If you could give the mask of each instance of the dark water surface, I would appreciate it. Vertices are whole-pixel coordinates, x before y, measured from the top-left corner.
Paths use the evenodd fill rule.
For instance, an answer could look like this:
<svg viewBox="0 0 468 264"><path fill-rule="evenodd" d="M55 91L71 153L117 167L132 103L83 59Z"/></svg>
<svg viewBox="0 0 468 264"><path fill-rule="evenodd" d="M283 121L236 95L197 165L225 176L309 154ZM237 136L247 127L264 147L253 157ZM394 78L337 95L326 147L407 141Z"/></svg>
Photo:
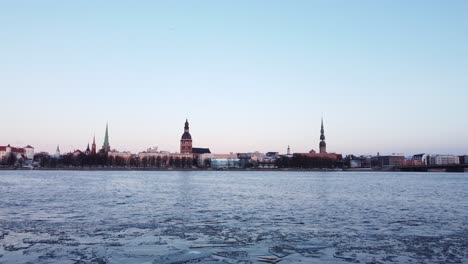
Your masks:
<svg viewBox="0 0 468 264"><path fill-rule="evenodd" d="M273 172L77 172L45 171L0 171L0 263L259 263L259 261L287 263L468 263L468 174L430 173Z"/></svg>

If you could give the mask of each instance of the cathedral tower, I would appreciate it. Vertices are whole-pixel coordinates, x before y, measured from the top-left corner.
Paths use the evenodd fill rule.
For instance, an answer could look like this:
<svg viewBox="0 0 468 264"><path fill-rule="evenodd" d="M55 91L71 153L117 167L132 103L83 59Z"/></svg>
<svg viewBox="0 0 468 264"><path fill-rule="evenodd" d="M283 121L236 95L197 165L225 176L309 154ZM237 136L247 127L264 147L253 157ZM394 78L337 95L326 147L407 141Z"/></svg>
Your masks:
<svg viewBox="0 0 468 264"><path fill-rule="evenodd" d="M184 154L188 154L192 153L192 140L191 136L189 132L189 125L188 120L186 120L184 130L184 132L181 138L180 145L180 153Z"/></svg>

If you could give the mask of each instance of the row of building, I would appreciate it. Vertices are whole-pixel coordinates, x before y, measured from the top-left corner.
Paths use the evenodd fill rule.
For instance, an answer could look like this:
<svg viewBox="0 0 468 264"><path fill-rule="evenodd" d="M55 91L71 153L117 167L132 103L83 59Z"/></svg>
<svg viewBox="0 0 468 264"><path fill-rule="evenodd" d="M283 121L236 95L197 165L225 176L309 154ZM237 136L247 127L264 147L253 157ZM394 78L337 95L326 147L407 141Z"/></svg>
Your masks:
<svg viewBox="0 0 468 264"><path fill-rule="evenodd" d="M334 153L327 153L326 147L324 127L322 118L321 127L321 131L319 147L319 154L312 150L308 153L299 153L291 154L290 147L288 146L286 154L281 155L277 152L260 153L260 152L239 153L219 154L211 153L210 149L206 147L193 147L193 140L190 132L190 128L188 120L185 121L184 130L180 140L180 152L176 153L171 153L167 151L159 151L157 147L146 149L148 150L135 154L128 152L121 152L114 150L108 151L108 156L114 159L122 159L129 164L132 158L145 159L157 159L159 164L163 166L169 166L171 159L176 160L192 160L192 165L199 167L224 168L242 168L254 165L261 168L275 168L275 160L282 157L292 158L294 154L310 158L328 159L336 161L341 160L341 155ZM108 137L107 132L106 128L106 137Z"/></svg>
<svg viewBox="0 0 468 264"><path fill-rule="evenodd" d="M350 155L345 158L345 166L352 168L380 168L401 167L405 167L434 166L455 165L464 164L468 164L468 156L443 155L437 154L426 154L417 154L410 157L406 157L402 154L382 155L377 154L376 156L362 156L358 157Z"/></svg>
<svg viewBox="0 0 468 264"><path fill-rule="evenodd" d="M321 123L319 149L318 153L312 150L307 153L291 153L289 145L285 155L278 152L271 152L263 153L257 152L218 154L211 153L210 149L206 147L194 147L188 120L185 121L184 130L180 140L180 152L172 153L168 151L161 151L154 147L138 153L122 152L110 148L109 131L107 123L102 148L98 150L94 136L91 148L88 142L86 150L75 150L70 153L73 157L92 156L103 154L111 160L123 164L131 165L133 160L141 161L145 164L157 164L157 166L168 167L182 163L182 166L189 166L219 168L243 168L251 166L262 168L275 168L282 165L287 166L291 165L298 166L297 162L307 163L311 166L326 167L342 166L352 168L385 168L409 166L451 165L460 164L468 164L468 156L418 154L411 157L406 157L401 154L366 156L357 157L349 154L344 160L341 154L328 153L325 138L324 124L322 118ZM0 146L0 162L12 156L19 160L34 160L34 148L29 145L21 149L9 146ZM61 158L60 148L57 146L56 154L50 157ZM287 160L295 160L294 165Z"/></svg>

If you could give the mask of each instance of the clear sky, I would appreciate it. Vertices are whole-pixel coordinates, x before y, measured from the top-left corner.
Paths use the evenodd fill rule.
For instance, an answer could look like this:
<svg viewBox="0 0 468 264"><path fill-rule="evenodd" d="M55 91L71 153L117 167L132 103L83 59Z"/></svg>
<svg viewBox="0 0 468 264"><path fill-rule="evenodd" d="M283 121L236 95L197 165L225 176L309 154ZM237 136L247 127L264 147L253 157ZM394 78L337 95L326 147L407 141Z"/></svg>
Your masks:
<svg viewBox="0 0 468 264"><path fill-rule="evenodd" d="M418 152L468 154L468 1L391 0L373 1L259 1L46 1L0 0L0 94L2 111L0 115L0 145L32 145L37 149L52 152L59 143L63 152L76 148L85 148L95 132L98 146L102 145L106 122L109 122L111 146L120 150L140 151L154 145L164 150L178 151L185 118L189 118L194 146L209 147L216 153L252 151L285 151L289 144L294 153L319 149L320 117L324 117L328 151L349 154L402 153L409 154Z"/></svg>

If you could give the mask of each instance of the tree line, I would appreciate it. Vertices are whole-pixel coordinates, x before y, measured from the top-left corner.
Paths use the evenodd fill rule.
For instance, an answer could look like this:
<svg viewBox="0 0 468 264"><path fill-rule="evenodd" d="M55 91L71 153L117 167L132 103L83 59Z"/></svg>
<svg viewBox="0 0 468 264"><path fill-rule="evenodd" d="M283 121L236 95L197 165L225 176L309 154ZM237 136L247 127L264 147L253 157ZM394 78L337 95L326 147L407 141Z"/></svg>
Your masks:
<svg viewBox="0 0 468 264"><path fill-rule="evenodd" d="M69 153L59 157L55 157L40 153L35 155L34 160L40 167L49 168L78 167L110 167L155 168L187 168L198 167L197 160L187 157L180 157L168 155L162 156L156 156L140 157L137 155L131 155L126 158L119 156L112 156L104 152L100 152L94 155L87 155L83 153L77 154ZM304 155L295 155L291 157L283 156L278 157L272 165L278 168L296 168L300 169L327 168L331 169L343 166L343 161L324 157L311 157ZM240 160L241 167L246 168L255 168L264 165L262 162L253 162L245 158ZM201 167L207 168L211 166L210 159L205 159Z"/></svg>
<svg viewBox="0 0 468 264"><path fill-rule="evenodd" d="M321 157L311 157L304 155L293 155L292 157L282 156L276 159L275 164L278 168L298 168L303 169L320 168L320 169L324 168L328 168L332 169L334 168L341 167L341 161L329 158Z"/></svg>
<svg viewBox="0 0 468 264"><path fill-rule="evenodd" d="M87 155L83 153L76 154L69 153L59 157L55 157L39 153L35 155L34 160L40 167L49 168L74 167L121 167L162 168L166 168L170 167L177 168L188 168L194 166L194 161L192 158L167 156L158 156L140 157L136 155L131 155L130 157L126 158L118 156L110 156L105 153L101 152L94 155Z"/></svg>

